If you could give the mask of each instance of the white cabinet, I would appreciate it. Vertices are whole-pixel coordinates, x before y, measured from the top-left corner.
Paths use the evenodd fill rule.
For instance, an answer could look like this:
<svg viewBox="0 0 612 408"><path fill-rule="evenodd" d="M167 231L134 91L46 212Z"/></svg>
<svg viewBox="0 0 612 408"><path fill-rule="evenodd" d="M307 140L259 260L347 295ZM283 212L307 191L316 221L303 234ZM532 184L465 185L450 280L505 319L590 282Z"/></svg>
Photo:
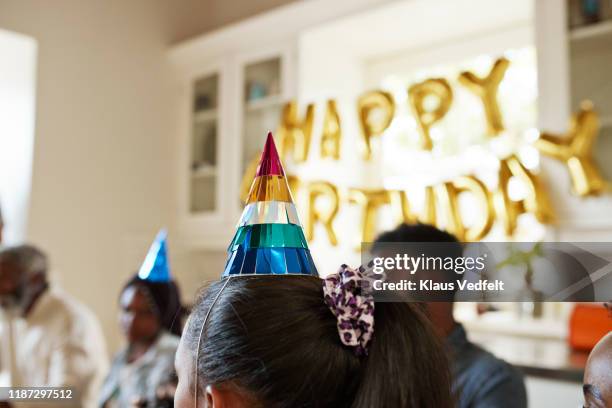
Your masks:
<svg viewBox="0 0 612 408"><path fill-rule="evenodd" d="M176 56L181 88L180 124L177 140L180 147L178 191L179 199L179 232L183 241L196 248L223 249L229 242L242 207L239 197L241 179L246 167L261 151L268 131L274 132L279 124L283 103L295 97L295 88L290 85L295 82L295 42L283 41L256 48L256 53L248 50L237 50L220 53L195 62L181 64L181 58Z"/></svg>

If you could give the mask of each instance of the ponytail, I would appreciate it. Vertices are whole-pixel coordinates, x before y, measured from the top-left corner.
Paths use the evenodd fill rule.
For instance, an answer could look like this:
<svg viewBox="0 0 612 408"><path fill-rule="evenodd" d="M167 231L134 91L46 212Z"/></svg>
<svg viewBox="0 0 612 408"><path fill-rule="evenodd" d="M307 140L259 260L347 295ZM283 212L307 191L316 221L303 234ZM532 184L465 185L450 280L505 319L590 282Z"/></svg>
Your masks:
<svg viewBox="0 0 612 408"><path fill-rule="evenodd" d="M361 381L351 408L396 407L450 407L454 406L451 390L451 383L446 354L442 345L421 308L417 304L401 303L376 303L375 318L375 331L374 338L369 348L368 356L363 362Z"/></svg>

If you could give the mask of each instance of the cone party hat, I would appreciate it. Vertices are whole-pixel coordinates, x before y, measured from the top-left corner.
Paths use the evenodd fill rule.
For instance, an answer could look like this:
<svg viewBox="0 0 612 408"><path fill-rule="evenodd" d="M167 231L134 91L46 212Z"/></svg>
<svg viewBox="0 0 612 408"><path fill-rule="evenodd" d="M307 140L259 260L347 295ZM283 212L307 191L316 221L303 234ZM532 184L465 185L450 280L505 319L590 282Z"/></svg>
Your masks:
<svg viewBox="0 0 612 408"><path fill-rule="evenodd" d="M262 156L234 237L228 249L228 256L223 276L238 275L283 275L294 274L318 276L297 213L279 156L271 133L268 133Z"/></svg>
<svg viewBox="0 0 612 408"><path fill-rule="evenodd" d="M160 230L151 246L143 263L138 273L140 279L152 282L170 282L172 279L170 271L167 253L167 233L165 229Z"/></svg>

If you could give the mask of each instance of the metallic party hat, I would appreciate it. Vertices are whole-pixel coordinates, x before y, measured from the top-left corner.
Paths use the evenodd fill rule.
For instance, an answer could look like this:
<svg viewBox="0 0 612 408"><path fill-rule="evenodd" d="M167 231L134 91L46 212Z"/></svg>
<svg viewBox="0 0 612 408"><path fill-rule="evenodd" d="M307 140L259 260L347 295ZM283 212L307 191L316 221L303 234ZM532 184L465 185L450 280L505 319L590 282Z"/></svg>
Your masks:
<svg viewBox="0 0 612 408"><path fill-rule="evenodd" d="M228 248L228 256L223 276L260 274L265 275L275 274L280 275L294 274L318 276L317 272L308 247L277 150L271 133L269 132L256 174L234 237Z"/></svg>
<svg viewBox="0 0 612 408"><path fill-rule="evenodd" d="M167 253L167 232L163 228L157 235L149 250L147 255L138 273L140 279L152 282L170 282L172 279L170 272Z"/></svg>

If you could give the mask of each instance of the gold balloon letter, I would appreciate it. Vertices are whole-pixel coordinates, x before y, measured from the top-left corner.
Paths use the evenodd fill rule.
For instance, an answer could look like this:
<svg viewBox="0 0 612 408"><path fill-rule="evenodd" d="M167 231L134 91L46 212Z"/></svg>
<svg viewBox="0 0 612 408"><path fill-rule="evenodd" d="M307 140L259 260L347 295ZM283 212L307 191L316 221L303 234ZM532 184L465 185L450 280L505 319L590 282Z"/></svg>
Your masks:
<svg viewBox="0 0 612 408"><path fill-rule="evenodd" d="M494 194L494 206L497 218L501 221L504 231L507 236L512 236L517 226L517 217L525 211L519 203L510 199L509 191L509 181L512 176L510 169L505 160L501 160L498 177L498 187Z"/></svg>
<svg viewBox="0 0 612 408"><path fill-rule="evenodd" d="M324 226L328 236L329 242L335 247L338 243L337 237L333 227L333 222L338 212L339 204L339 195L336 186L328 182L312 182L307 185L308 208L306 221L305 224L306 236L308 240L314 239L314 225L319 220ZM316 205L320 198L326 198L327 202L325 208L318 208Z"/></svg>
<svg viewBox="0 0 612 408"><path fill-rule="evenodd" d="M298 176L292 175L287 174L286 176L289 189L293 194L294 198L295 197L299 194L299 191L302 185L302 181Z"/></svg>
<svg viewBox="0 0 612 408"><path fill-rule="evenodd" d="M544 154L565 162L570 174L574 193L580 196L595 196L609 190L610 186L603 177L592 157L592 149L599 130L599 120L590 102L586 101L581 104L581 110L571 118L569 133L564 137L546 133L542 133L539 139L535 142L535 146Z"/></svg>
<svg viewBox="0 0 612 408"><path fill-rule="evenodd" d="M431 225L437 225L437 221L436 200L435 191L433 186L426 186L425 190L425 194L424 209L423 213L419 219L423 223Z"/></svg>
<svg viewBox="0 0 612 408"><path fill-rule="evenodd" d="M295 162L304 162L308 157L314 117L314 105L310 103L307 107L305 116L303 120L298 119L298 109L296 101L288 102L284 107L281 118L281 122L277 131L279 153L282 158L286 158L291 148Z"/></svg>
<svg viewBox="0 0 612 408"><path fill-rule="evenodd" d="M498 188L494 195L494 202L497 218L501 220L505 231L506 235L511 236L515 231L517 224L517 219L520 214L528 212L533 214L540 223L552 223L555 218L554 211L552 207L547 193L538 177L525 168L518 158L514 155L500 161ZM520 201L513 201L510 197L508 189L510 178L515 177L521 181L527 192L526 196Z"/></svg>
<svg viewBox="0 0 612 408"><path fill-rule="evenodd" d="M460 74L459 81L482 100L487 123L487 133L491 136L496 136L504 130L504 126L497 99L497 93L500 82L503 80L505 73L510 63L506 58L498 58L495 62L491 70L487 76L483 78L477 76L470 72L464 72Z"/></svg>
<svg viewBox="0 0 612 408"><path fill-rule="evenodd" d="M250 192L251 186L256 175L257 168L261 157L261 152L253 157L249 163L243 175L240 186L240 199L242 203L246 203Z"/></svg>
<svg viewBox="0 0 612 408"><path fill-rule="evenodd" d="M435 186L435 197L441 207L443 214L445 230L456 236L459 241L465 241L465 229L462 222L457 201L457 197L459 192L452 183L447 182Z"/></svg>
<svg viewBox="0 0 612 408"><path fill-rule="evenodd" d="M323 123L323 127L321 140L320 153L322 158L329 157L338 160L340 156L340 147L342 135L341 130L340 120L337 109L335 100L328 100L326 112Z"/></svg>
<svg viewBox="0 0 612 408"><path fill-rule="evenodd" d="M371 147L371 138L382 134L389 126L393 118L395 111L395 104L391 94L381 91L371 91L361 96L358 101L359 120L362 128L364 152L364 158L368 161L371 157L372 150Z"/></svg>
<svg viewBox="0 0 612 408"><path fill-rule="evenodd" d="M391 209L394 215L394 218L397 224L401 224L405 223L409 224L414 223L418 221L417 217L411 212L409 201L406 195L406 191L395 190L397 191L389 191L389 196L391 205Z"/></svg>
<svg viewBox="0 0 612 408"><path fill-rule="evenodd" d="M349 202L360 205L362 210L362 233L361 242L370 242L374 239L377 209L382 205L390 203L388 191L384 190L366 190L353 188L349 190Z"/></svg>
<svg viewBox="0 0 612 408"><path fill-rule="evenodd" d="M486 236L492 227L494 219L492 203L489 192L484 184L479 180L473 176L461 176L451 182L447 182L435 186L435 199L438 203L442 211L444 219L444 228L449 232L453 234L461 241L476 241L481 239ZM472 193L480 205L479 217L472 226L466 228L461 215L458 200L459 195L464 192ZM431 198L427 198L430 202L435 201ZM435 219L434 224L439 220ZM435 208L430 211L435 211Z"/></svg>
<svg viewBox="0 0 612 408"><path fill-rule="evenodd" d="M466 241L478 241L485 237L491 229L494 221L494 214L492 200L488 190L482 182L473 176L460 176L452 182L453 186L460 192L468 192L473 194L480 207L480 211L478 211L479 217L472 226L464 230L464 237Z"/></svg>
<svg viewBox="0 0 612 408"><path fill-rule="evenodd" d="M423 149L428 150L432 150L433 146L430 134L430 129L432 125L444 117L451 105L453 98L452 90L448 82L444 79L430 79L412 86L408 90L410 106L414 114L419 127L419 132L421 136L421 144ZM435 97L439 100L436 108L431 110L427 109L425 101L429 97Z"/></svg>

